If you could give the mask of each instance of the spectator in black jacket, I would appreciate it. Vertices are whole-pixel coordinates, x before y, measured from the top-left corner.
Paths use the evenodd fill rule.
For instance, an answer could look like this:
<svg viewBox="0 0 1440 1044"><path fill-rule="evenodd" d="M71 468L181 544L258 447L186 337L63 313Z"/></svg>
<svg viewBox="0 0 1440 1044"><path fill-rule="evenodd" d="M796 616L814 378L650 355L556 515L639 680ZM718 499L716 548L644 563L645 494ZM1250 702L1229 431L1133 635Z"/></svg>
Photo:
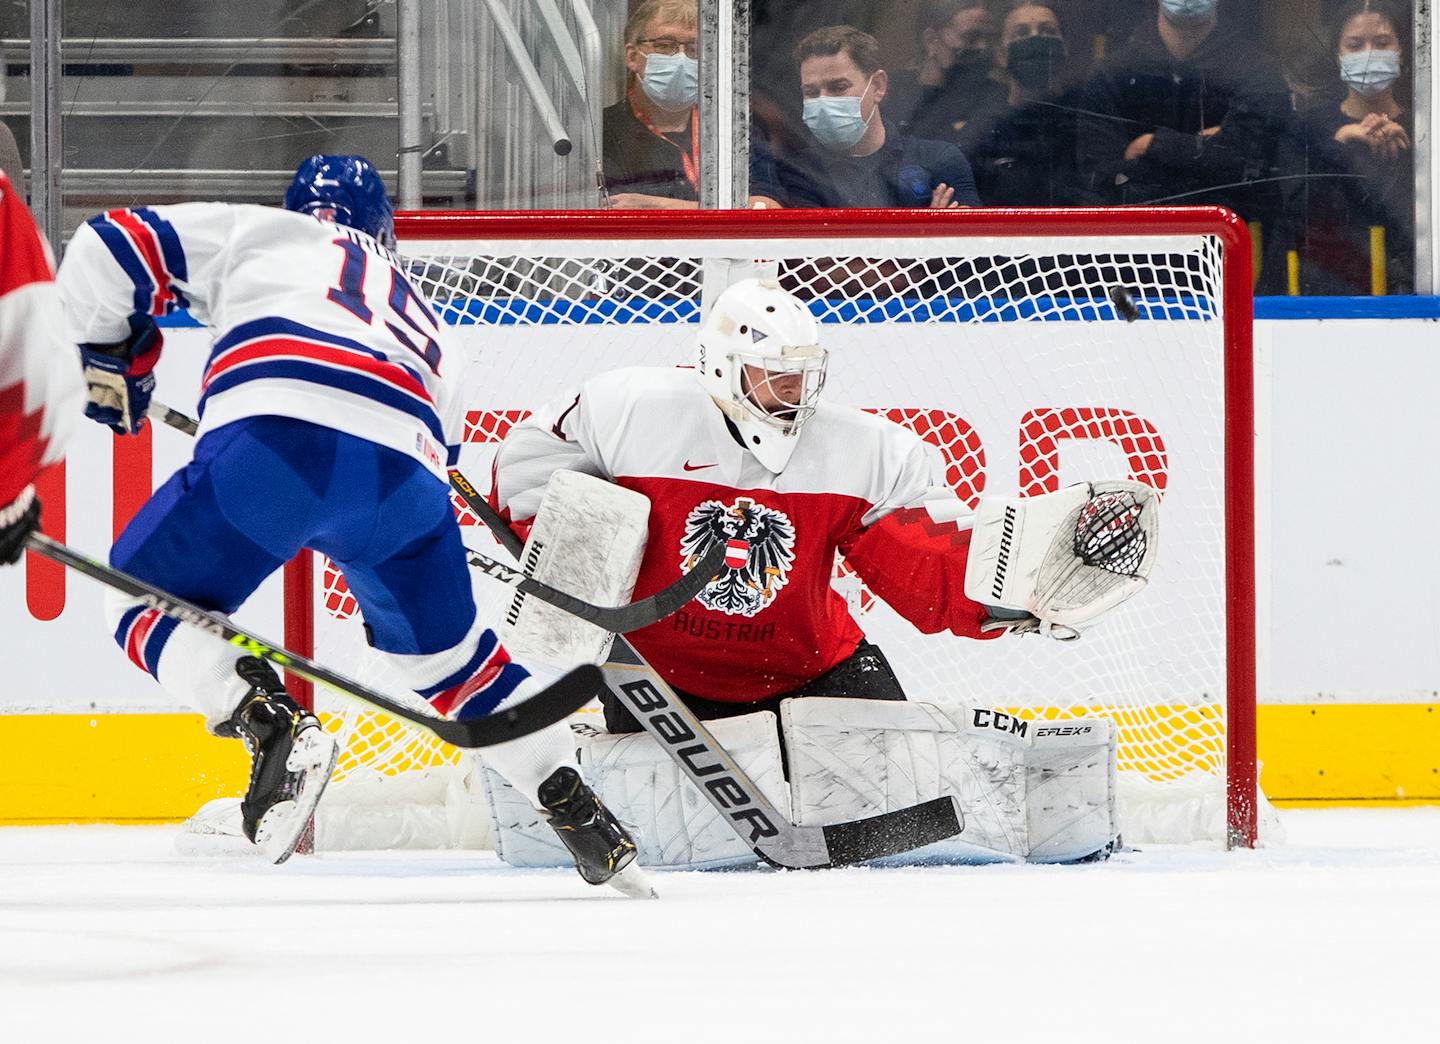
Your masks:
<svg viewBox="0 0 1440 1044"><path fill-rule="evenodd" d="M1188 204L1217 203L1231 206L1249 220L1273 219L1276 196L1271 188L1252 188L1252 183L1275 175L1276 145L1290 117L1289 93L1276 63L1245 33L1216 19L1219 0L1158 0L1154 21L1142 24L1130 41L1092 75L1082 95L1077 154L1081 185L1092 203L1137 203L1163 201Z"/></svg>
<svg viewBox="0 0 1440 1044"><path fill-rule="evenodd" d="M1006 15L1002 24L999 65L1008 86L1003 102L975 113L960 135L960 143L974 170L979 194L989 206L1061 205L1076 202L1075 169L1077 91L1063 83L1068 50L1057 13L1048 3L1019 0Z"/></svg>
<svg viewBox="0 0 1440 1044"><path fill-rule="evenodd" d="M898 134L887 127L880 108L888 87L887 73L880 67L878 43L873 37L846 25L821 28L802 39L796 50L804 102L803 119L816 144L778 166L786 206L835 207L947 207L979 205L970 165L955 145Z"/></svg>
<svg viewBox="0 0 1440 1044"><path fill-rule="evenodd" d="M995 75L997 29L984 0L926 0L920 5L917 31L920 54L915 68L895 69L889 76L884 112L889 126L916 137L953 142L975 112L1003 101L1006 91Z"/></svg>
<svg viewBox="0 0 1440 1044"><path fill-rule="evenodd" d="M1404 13L1384 0L1353 0L1338 11L1329 39L1335 59L1333 84L1303 109L1303 144L1308 174L1294 200L1296 210L1305 216L1299 247L1302 292L1336 294L1413 293L1414 178L1412 156L1413 118L1398 95L1409 52ZM1383 289L1373 285L1374 274L1384 272ZM1374 228L1383 231L1383 247L1374 234Z"/></svg>

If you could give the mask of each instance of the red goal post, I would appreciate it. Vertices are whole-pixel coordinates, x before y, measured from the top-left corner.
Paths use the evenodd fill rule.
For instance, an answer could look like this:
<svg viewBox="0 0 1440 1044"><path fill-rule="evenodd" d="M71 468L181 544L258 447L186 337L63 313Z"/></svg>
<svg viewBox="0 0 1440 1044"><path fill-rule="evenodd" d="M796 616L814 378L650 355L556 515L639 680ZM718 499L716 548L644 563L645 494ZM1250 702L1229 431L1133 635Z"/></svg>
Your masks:
<svg viewBox="0 0 1440 1044"><path fill-rule="evenodd" d="M717 265L769 266L818 313L847 402L884 412L944 448L957 495L973 500L1005 454L1016 425L971 425L957 407L924 401L936 359L961 396L977 370L997 370L993 385L974 398L1001 400L1033 381L1018 409L1017 482L1032 492L1058 484L1062 454L1089 440L1101 444L1177 504L1174 521L1162 508L1161 562L1151 588L1169 583L1176 605L1146 589L1115 640L1099 626L1090 642L1100 658L1058 717L1101 709L1116 721L1140 773L1165 784L1198 768L1223 777L1223 838L1229 846L1253 846L1257 835L1255 723L1256 677L1251 249L1246 225L1221 207L1055 209L422 213L397 214L396 235L418 288L469 337L480 361L515 398L497 401L477 374L474 443L493 443L518 416L603 366L686 362L702 291L709 294ZM343 615L343 584L325 566L287 566L286 637L298 651L325 656L327 616ZM903 658L924 676L917 688L944 691L967 663L960 639L913 641L908 636L881 640L892 661ZM1218 403L1181 435L1156 426L1126 398L1131 370L1156 397L1183 409L1213 384ZM1047 718L1048 681L1079 673L1043 649L1042 664L996 681L1001 697L1013 691L1032 715ZM865 629L895 626L852 578L852 599ZM1134 709L1147 699L1184 713L1160 722ZM1187 573L1186 557L1208 543L1214 556ZM1115 307L1116 288L1133 301L1138 322ZM1146 599L1167 618L1147 631ZM1166 678L1167 659L1195 677ZM1188 744L1189 753L1155 752L1167 743ZM1224 622L1200 618L1214 602ZM966 690L959 698L980 702L983 692ZM1214 630L1214 650L1196 635ZM973 345L974 362L955 363ZM898 375L910 357L924 362Z"/></svg>

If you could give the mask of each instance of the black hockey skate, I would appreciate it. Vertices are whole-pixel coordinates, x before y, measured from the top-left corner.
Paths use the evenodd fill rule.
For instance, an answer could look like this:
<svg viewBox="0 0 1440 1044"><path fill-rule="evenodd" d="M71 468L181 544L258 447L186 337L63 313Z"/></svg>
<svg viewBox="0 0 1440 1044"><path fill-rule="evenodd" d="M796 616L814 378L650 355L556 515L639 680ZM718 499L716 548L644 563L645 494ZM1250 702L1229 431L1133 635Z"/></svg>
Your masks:
<svg viewBox="0 0 1440 1044"><path fill-rule="evenodd" d="M636 862L637 848L625 827L606 808L573 767L561 766L539 786L537 797L547 814L547 820L573 857L581 877L589 884L608 884L625 894L637 898L654 898L656 893Z"/></svg>
<svg viewBox="0 0 1440 1044"><path fill-rule="evenodd" d="M282 863L294 852L326 785L338 755L338 747L315 716L299 707L289 696L275 671L264 660L249 656L236 661L236 673L251 686L232 716L216 732L243 740L253 759L248 790L241 804L243 833L273 862Z"/></svg>

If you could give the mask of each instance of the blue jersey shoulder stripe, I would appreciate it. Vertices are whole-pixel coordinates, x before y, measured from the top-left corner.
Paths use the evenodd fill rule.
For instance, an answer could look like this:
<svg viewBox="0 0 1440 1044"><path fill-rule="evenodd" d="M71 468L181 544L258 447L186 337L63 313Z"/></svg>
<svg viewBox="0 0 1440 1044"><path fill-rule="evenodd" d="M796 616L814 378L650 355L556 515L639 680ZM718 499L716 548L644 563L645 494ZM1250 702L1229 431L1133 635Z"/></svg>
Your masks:
<svg viewBox="0 0 1440 1044"><path fill-rule="evenodd" d="M95 230L106 247L134 285L133 310L141 315L149 315L150 303L157 289L147 269L135 252L125 234L102 214L86 222Z"/></svg>
<svg viewBox="0 0 1440 1044"><path fill-rule="evenodd" d="M130 211L154 231L161 248L162 257L167 273L173 280L188 281L188 268L185 254L178 234L170 223L147 207L137 207Z"/></svg>

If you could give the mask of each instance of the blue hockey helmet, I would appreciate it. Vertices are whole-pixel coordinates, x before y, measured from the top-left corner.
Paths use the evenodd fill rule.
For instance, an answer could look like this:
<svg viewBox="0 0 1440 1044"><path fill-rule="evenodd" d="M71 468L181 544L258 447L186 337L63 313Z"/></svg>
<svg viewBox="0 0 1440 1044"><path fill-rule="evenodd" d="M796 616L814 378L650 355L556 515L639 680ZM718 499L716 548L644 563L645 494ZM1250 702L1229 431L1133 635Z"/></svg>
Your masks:
<svg viewBox="0 0 1440 1044"><path fill-rule="evenodd" d="M315 215L367 233L386 246L394 246L393 209L378 170L362 156L316 154L301 163L285 196L284 205L288 210Z"/></svg>

